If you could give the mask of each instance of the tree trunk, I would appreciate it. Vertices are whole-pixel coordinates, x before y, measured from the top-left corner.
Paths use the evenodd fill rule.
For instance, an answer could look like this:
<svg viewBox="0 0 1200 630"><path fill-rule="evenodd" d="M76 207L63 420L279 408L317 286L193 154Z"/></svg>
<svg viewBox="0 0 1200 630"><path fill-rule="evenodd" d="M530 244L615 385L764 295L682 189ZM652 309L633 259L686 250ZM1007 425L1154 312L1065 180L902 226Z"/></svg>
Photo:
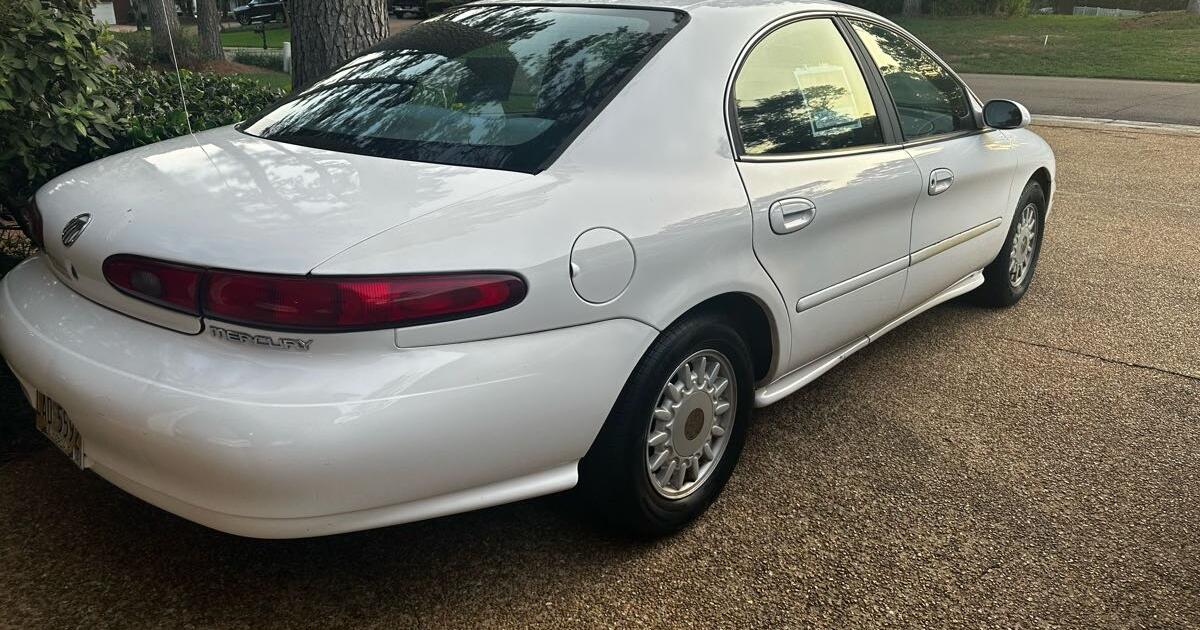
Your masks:
<svg viewBox="0 0 1200 630"><path fill-rule="evenodd" d="M151 31L152 49L155 56L161 61L170 62L172 58L171 42L178 39L179 31L179 22L175 10L175 2L166 0L145 0L148 12Z"/></svg>
<svg viewBox="0 0 1200 630"><path fill-rule="evenodd" d="M921 0L904 0L903 4L902 15L908 17L919 17L921 14Z"/></svg>
<svg viewBox="0 0 1200 630"><path fill-rule="evenodd" d="M292 0L289 13L291 28L293 90L301 89L348 60L361 51L384 39L388 34L389 26L385 0Z"/></svg>
<svg viewBox="0 0 1200 630"><path fill-rule="evenodd" d="M1190 0L1187 6L1187 12L1194 14L1200 14L1200 0Z"/></svg>
<svg viewBox="0 0 1200 630"><path fill-rule="evenodd" d="M218 0L198 0L198 15L199 57L204 60L223 60L224 56L220 38L220 11L217 5Z"/></svg>

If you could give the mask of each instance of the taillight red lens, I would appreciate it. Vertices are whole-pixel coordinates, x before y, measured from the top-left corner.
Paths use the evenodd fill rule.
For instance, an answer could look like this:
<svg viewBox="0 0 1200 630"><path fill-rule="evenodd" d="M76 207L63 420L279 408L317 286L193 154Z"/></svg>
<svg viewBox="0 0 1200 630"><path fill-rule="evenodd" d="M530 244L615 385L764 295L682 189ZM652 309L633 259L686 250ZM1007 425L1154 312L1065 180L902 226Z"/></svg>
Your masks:
<svg viewBox="0 0 1200 630"><path fill-rule="evenodd" d="M199 286L204 271L200 269L131 255L116 255L104 260L103 271L106 279L119 290L134 297L171 309L195 315L200 315Z"/></svg>
<svg viewBox="0 0 1200 630"><path fill-rule="evenodd" d="M504 309L520 302L526 294L524 281L514 275L486 273L381 277L296 277L213 271L209 275L203 310L205 315L218 319L271 329L344 330L396 327L456 319Z"/></svg>
<svg viewBox="0 0 1200 630"><path fill-rule="evenodd" d="M464 273L429 275L346 277L291 276L202 269L130 255L113 255L103 263L104 274L110 283L125 294L175 310L264 329L320 331L345 331L400 327L470 317L511 307L525 299L526 283L515 275L499 273Z"/></svg>

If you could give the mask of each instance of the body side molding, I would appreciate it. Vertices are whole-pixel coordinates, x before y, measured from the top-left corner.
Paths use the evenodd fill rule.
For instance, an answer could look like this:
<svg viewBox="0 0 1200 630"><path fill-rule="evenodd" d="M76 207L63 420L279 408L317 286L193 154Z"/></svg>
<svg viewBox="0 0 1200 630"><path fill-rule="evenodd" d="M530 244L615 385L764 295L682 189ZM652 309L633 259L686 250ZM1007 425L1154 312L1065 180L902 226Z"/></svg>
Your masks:
<svg viewBox="0 0 1200 630"><path fill-rule="evenodd" d="M810 294L799 299L794 307L797 312L809 309L842 296L905 269L909 266L909 256L901 258L885 264L843 281Z"/></svg>
<svg viewBox="0 0 1200 630"><path fill-rule="evenodd" d="M975 238L1001 225L1002 219L998 217L989 221L932 244L916 251L911 254L910 266L915 265L936 255Z"/></svg>

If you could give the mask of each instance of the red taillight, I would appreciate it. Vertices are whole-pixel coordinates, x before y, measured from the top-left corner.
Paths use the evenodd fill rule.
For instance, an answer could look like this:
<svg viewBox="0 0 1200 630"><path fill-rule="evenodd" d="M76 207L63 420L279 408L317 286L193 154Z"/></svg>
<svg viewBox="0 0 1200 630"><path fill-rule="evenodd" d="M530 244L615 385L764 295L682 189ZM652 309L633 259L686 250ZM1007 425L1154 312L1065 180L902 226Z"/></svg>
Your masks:
<svg viewBox="0 0 1200 630"><path fill-rule="evenodd" d="M200 315L199 298L199 286L204 270L131 255L114 255L104 261L103 270L106 279L119 290L131 296L171 309L195 315Z"/></svg>
<svg viewBox="0 0 1200 630"><path fill-rule="evenodd" d="M343 330L396 327L468 317L507 308L521 301L526 293L523 281L516 276L492 273L379 277L293 277L214 271L209 274L203 311L208 317L272 329Z"/></svg>
<svg viewBox="0 0 1200 630"><path fill-rule="evenodd" d="M515 275L496 273L471 273L432 275L347 277L290 276L200 269L128 255L115 255L104 261L105 278L124 293L170 308L202 316L267 329L321 331L347 331L399 327L457 319L505 309L519 303L526 295L525 281Z"/></svg>

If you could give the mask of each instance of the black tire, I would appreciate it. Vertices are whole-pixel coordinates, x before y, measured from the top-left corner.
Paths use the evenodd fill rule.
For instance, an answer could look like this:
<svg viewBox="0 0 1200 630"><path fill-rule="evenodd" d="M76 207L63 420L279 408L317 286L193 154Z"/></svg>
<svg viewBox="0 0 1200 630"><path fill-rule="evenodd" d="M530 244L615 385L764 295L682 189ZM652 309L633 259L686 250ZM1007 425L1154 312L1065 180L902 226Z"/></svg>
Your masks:
<svg viewBox="0 0 1200 630"><path fill-rule="evenodd" d="M673 325L659 336L634 369L594 443L581 463L578 495L584 500L583 507L623 532L640 536L662 536L681 529L706 510L720 493L739 459L753 407L753 370L748 345L732 323L717 313L699 313ZM675 499L665 498L653 487L647 467L647 437L664 385L685 359L705 350L716 351L727 359L734 374L736 403L732 413L733 420L723 452L711 466L711 472L688 496Z"/></svg>
<svg viewBox="0 0 1200 630"><path fill-rule="evenodd" d="M1041 184L1031 179L1024 189L1014 212L1014 216L1006 239L999 254L983 271L984 283L971 294L976 303L984 306L1000 308L1016 304L1028 290L1034 277L1043 241L1046 200ZM1024 210L1029 205L1033 205L1036 224L1034 229L1035 239L1033 245L1032 258L1024 275L1019 283L1013 283L1009 273L1014 251L1013 247Z"/></svg>

